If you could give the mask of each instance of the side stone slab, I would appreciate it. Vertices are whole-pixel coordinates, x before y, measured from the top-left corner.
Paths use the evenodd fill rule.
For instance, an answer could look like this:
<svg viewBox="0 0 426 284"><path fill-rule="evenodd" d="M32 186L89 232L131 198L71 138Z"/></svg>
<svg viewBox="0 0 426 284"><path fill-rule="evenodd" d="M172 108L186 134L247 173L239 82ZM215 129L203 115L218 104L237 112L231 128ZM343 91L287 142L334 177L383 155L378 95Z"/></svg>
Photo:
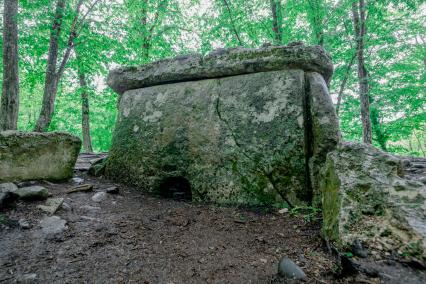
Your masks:
<svg viewBox="0 0 426 284"><path fill-rule="evenodd" d="M342 248L348 248L356 241L364 242L369 250L377 253L397 253L403 256L412 257L426 261L426 186L420 182L411 181L404 178L404 173L401 159L379 150L369 145L349 142L344 142L327 155L326 163L322 170L321 190L323 194L323 232L325 237Z"/></svg>
<svg viewBox="0 0 426 284"><path fill-rule="evenodd" d="M0 132L0 181L12 181L35 180L62 180L72 177L74 167L81 145L80 139L67 133L57 132L43 133L11 131Z"/></svg>
<svg viewBox="0 0 426 284"><path fill-rule="evenodd" d="M285 200L294 204L301 204L308 201L310 192L306 192L307 181L304 173L306 169L304 137L304 117L305 79L303 71L295 69L235 76L223 78L171 84L144 88L125 92L120 98L119 115L113 140L113 144L106 168L107 176L140 186L148 190L158 189L168 178L179 177L187 179L190 183L194 199L210 200L221 203L270 203L276 200Z"/></svg>

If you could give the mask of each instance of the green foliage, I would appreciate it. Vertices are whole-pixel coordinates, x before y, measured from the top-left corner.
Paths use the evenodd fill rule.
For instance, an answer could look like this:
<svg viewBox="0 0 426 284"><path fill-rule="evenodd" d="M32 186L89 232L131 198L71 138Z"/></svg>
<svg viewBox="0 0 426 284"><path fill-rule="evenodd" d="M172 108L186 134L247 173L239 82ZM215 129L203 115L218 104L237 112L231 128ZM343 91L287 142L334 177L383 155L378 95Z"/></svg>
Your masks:
<svg viewBox="0 0 426 284"><path fill-rule="evenodd" d="M293 207L290 211L290 214L294 216L303 216L306 222L312 222L320 219L321 217L321 209L314 207L310 206L306 206L300 207L302 206L295 206L297 207Z"/></svg>
<svg viewBox="0 0 426 284"><path fill-rule="evenodd" d="M274 42L270 1L249 0L84 0L81 18L95 2L94 7L79 28L73 53L60 83L54 117L50 129L67 131L81 136L81 91L77 71L78 65L84 73L88 84L92 141L95 151L108 151L116 115L117 96L106 86L107 71L119 65L137 65L164 58L192 52L206 53L218 47L235 47L241 44L246 47L258 47L267 42ZM369 76L372 117L378 121L383 141L375 134L374 141L376 146L385 145L389 151L406 155L426 156L426 38L424 32L426 28L426 5L424 0L380 0L367 2L366 64ZM336 100L349 63L355 52L351 14L352 0L280 0L281 5L283 44L293 41L303 41L309 44L322 44L332 56L335 67L335 73L330 88L331 96ZM21 99L19 129L32 130L39 114L43 90L50 31L56 1L48 0L20 0L19 19L20 90ZM343 92L339 115L344 138L348 140L361 140L362 133L358 93L357 70L356 62L350 70ZM77 0L66 1L60 44L60 59L64 54Z"/></svg>

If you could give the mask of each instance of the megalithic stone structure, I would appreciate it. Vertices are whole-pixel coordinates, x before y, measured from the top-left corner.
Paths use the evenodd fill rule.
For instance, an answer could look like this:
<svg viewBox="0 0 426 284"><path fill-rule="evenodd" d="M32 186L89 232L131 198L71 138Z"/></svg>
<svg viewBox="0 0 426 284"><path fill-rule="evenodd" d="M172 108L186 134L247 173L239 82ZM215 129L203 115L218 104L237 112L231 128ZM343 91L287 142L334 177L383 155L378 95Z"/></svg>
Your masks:
<svg viewBox="0 0 426 284"><path fill-rule="evenodd" d="M286 46L271 46L258 49L242 49L217 50L206 56L192 55L159 61L142 66L121 68L111 72L108 79L109 86L121 95L119 99L119 112L106 171L106 176L140 186L149 191L155 191L174 181L187 184L190 188L194 199L221 203L244 204L272 203L281 200L293 205L302 205L320 201L317 174L324 163L327 153L335 148L340 138L338 122L327 87L333 72L332 62L328 54L319 46L312 47L297 43Z"/></svg>

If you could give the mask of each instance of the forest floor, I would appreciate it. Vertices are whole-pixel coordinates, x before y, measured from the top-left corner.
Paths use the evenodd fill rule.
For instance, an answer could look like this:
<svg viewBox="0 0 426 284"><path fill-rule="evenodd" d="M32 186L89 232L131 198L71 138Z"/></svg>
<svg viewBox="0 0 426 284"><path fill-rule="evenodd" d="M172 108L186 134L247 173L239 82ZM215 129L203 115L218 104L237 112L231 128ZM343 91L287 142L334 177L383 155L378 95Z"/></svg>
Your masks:
<svg viewBox="0 0 426 284"><path fill-rule="evenodd" d="M333 257L326 252L319 234L320 228L318 221L310 222L303 216L295 216L289 213L280 214L277 210L243 209L163 199L120 184L116 184L104 179L87 176L85 172L77 171L75 175L85 180L84 184L94 184L93 191L86 192L66 193L76 184L72 181L57 184L41 182L54 197L63 197L66 204L54 214L67 222L67 230L53 235L47 235L42 232L39 221L47 214L37 208L43 201L17 203L16 208L3 212L8 221L0 227L0 283L204 283L288 283L276 276L279 259L285 256L295 261L307 275L306 283L383 283L382 279L361 275L339 279L335 277L338 267ZM424 272L394 263L380 266L388 278L387 283L422 283L426 279ZM107 194L105 200L98 202L92 200L92 195L112 186L118 186L120 194ZM30 226L24 230L17 220L25 220Z"/></svg>

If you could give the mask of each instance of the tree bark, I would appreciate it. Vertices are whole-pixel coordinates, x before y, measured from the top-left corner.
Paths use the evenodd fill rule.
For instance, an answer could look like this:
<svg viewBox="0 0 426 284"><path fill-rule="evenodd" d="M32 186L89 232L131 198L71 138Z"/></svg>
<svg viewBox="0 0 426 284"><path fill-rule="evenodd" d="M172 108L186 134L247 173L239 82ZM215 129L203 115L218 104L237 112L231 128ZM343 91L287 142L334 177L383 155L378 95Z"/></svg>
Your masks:
<svg viewBox="0 0 426 284"><path fill-rule="evenodd" d="M67 47L59 67L58 66L59 41L66 2L65 0L58 0L55 11L55 15L51 30L46 72L45 79L45 85L43 95L42 107L35 127L34 131L41 132L47 131L52 119L54 112L54 105L57 93L59 82L63 74L72 50L74 41L77 36L76 30L80 9L83 3L83 0L78 1L75 11L75 15L73 20L68 38Z"/></svg>
<svg viewBox="0 0 426 284"><path fill-rule="evenodd" d="M270 0L271 9L272 15L273 25L274 39L274 43L277 44L281 44L282 42L282 21L281 4L281 0Z"/></svg>
<svg viewBox="0 0 426 284"><path fill-rule="evenodd" d="M43 96L42 107L41 111L34 130L40 132L46 131L50 123L53 114L54 106L54 101L56 96L58 83L57 80L56 71L58 58L59 40L66 0L58 0L57 3L53 22L50 35L50 40L47 63L45 78L45 83Z"/></svg>
<svg viewBox="0 0 426 284"><path fill-rule="evenodd" d="M81 91L82 113L82 128L83 144L83 148L86 153L90 153L93 152L91 137L90 132L90 123L89 108L89 104L88 87L85 75L83 71L81 69L79 65L78 67L79 83L80 83Z"/></svg>
<svg viewBox="0 0 426 284"><path fill-rule="evenodd" d="M359 0L359 3L353 2L352 5L352 10L354 26L354 30L356 43L356 47L358 63L358 75L360 98L361 113L361 117L363 129L363 142L367 144L372 144L372 134L370 114L370 108L369 87L368 76L367 71L365 66L364 49L364 38L366 33L365 12L365 4L364 0Z"/></svg>
<svg viewBox="0 0 426 284"><path fill-rule="evenodd" d="M18 0L5 0L4 3L3 50L3 79L2 94L0 112L0 130L16 130L19 110L19 85L18 52L18 28L17 24L18 4Z"/></svg>

